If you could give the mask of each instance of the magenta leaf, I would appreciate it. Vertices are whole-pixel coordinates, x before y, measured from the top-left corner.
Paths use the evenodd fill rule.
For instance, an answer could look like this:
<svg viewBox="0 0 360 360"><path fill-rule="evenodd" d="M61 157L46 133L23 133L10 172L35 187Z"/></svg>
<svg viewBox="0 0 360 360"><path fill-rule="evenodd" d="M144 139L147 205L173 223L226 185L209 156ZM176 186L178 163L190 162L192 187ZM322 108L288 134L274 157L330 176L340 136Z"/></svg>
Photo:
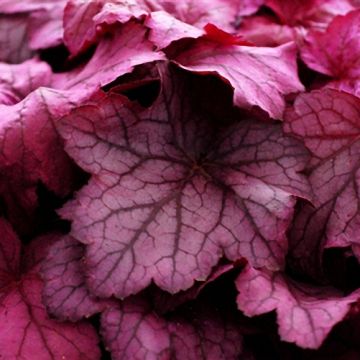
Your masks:
<svg viewBox="0 0 360 360"><path fill-rule="evenodd" d="M15 2L11 0L2 0L0 6L0 12L8 14L30 12L38 10L47 9L45 10L51 9L59 4L63 4L67 0L28 0L20 2Z"/></svg>
<svg viewBox="0 0 360 360"><path fill-rule="evenodd" d="M68 0L64 12L64 42L71 54L75 55L86 49L95 42L97 34L96 32L96 28L93 23L93 18L102 8L104 4L103 0L86 1L78 0Z"/></svg>
<svg viewBox="0 0 360 360"><path fill-rule="evenodd" d="M360 9L349 13L344 16L338 16L330 24L325 33L317 32L311 32L307 37L304 45L301 50L301 56L305 63L311 68L317 71L330 76L334 79L328 86L349 92L354 94L358 94L360 89L360 45L359 41L360 33Z"/></svg>
<svg viewBox="0 0 360 360"><path fill-rule="evenodd" d="M27 257L20 258L21 243L9 225L5 220L0 220L0 226L2 235L0 239L0 271L1 277L0 300L0 319L1 323L0 332L0 357L6 359L27 359L32 360L62 359L67 358L76 360L89 359L100 359L100 353L97 346L98 338L92 326L84 322L76 324L60 323L49 318L41 299L43 284L37 272L36 262L33 262L31 267ZM34 240L38 247L33 245L31 251L24 249L28 256L32 252L38 253L51 238L47 237L39 240Z"/></svg>
<svg viewBox="0 0 360 360"><path fill-rule="evenodd" d="M72 54L76 54L80 52L91 44L95 43L99 35L105 31L108 26L117 23L124 24L133 18L140 19L146 18L146 25L152 30L151 39L159 48L164 48L174 41L186 37L199 37L203 32L202 27L211 22L225 31L234 32L238 21L242 16L249 15L257 11L262 4L264 0L248 0L240 2L233 0L197 0L186 0L179 2L171 2L164 0L148 1L144 0L120 2L114 0L106 1L99 0L88 2L77 0L70 0L67 5L65 12L65 41Z"/></svg>
<svg viewBox="0 0 360 360"><path fill-rule="evenodd" d="M104 301L99 300L91 295L85 285L85 277L83 273L84 251L84 246L76 240L70 236L58 236L58 240L50 249L47 256L44 260L41 272L44 282L43 300L49 313L59 319L75 321L82 319L80 318L88 317L103 310L108 304Z"/></svg>
<svg viewBox="0 0 360 360"><path fill-rule="evenodd" d="M28 274L15 286L9 287L6 293L2 292L1 297L0 320L2 325L0 329L0 356L6 359L24 359L35 360L62 359L67 358L76 360L89 359L100 359L100 354L97 344L98 341L96 333L90 325L83 323L73 324L57 322L48 318L45 308L41 303L42 282L37 274Z"/></svg>
<svg viewBox="0 0 360 360"><path fill-rule="evenodd" d="M204 41L198 41L190 50L181 54L176 60L182 67L188 70L201 73L213 72L217 74L225 80L229 82L234 89L234 102L238 107L250 108L255 105L266 111L271 117L279 119L282 117L285 104L284 99L284 95L295 92L303 91L303 87L297 76L296 57L296 47L292 44L287 44L274 48L250 47L246 46L226 45L222 46L216 43Z"/></svg>
<svg viewBox="0 0 360 360"><path fill-rule="evenodd" d="M264 4L264 0L243 0L241 3L240 7L239 11L238 16L248 16L253 14L257 12L262 5Z"/></svg>
<svg viewBox="0 0 360 360"><path fill-rule="evenodd" d="M285 24L292 26L301 26L307 28L313 28L324 29L331 21L335 16L345 14L354 9L354 7L349 0L295 0L291 1L283 0L265 0L265 4L273 10L284 25Z"/></svg>
<svg viewBox="0 0 360 360"><path fill-rule="evenodd" d="M52 71L48 64L45 63L36 59L31 59L20 64L12 65L13 64L0 63L0 104L11 105L15 104L25 98L27 95L41 86L47 86L51 83Z"/></svg>
<svg viewBox="0 0 360 360"><path fill-rule="evenodd" d="M359 289L346 297L335 288L316 286L294 281L282 273L273 273L266 270L257 270L248 266L239 276L236 283L239 294L237 300L238 306L248 317L263 314L275 310L277 314L278 331L282 340L296 343L299 347L315 349L319 347L333 327L345 317L350 308L350 305L358 300L360 296Z"/></svg>
<svg viewBox="0 0 360 360"><path fill-rule="evenodd" d="M0 293L6 285L10 282L12 277L19 272L20 255L21 245L20 241L17 236L13 230L4 219L0 218L0 224L1 234L2 240L0 240L1 245L0 250Z"/></svg>
<svg viewBox="0 0 360 360"><path fill-rule="evenodd" d="M203 28L206 24L211 23L225 31L234 32L236 20L241 16L247 15L257 10L261 5L262 1L256 0L239 1L233 0L215 0L211 1L205 0L187 0L180 2L176 2L172 3L165 0L157 0L161 8L157 10L164 10L182 22L198 28Z"/></svg>
<svg viewBox="0 0 360 360"><path fill-rule="evenodd" d="M163 60L164 56L162 53L153 51L153 44L146 39L146 28L139 24L132 22L128 23L105 38L101 40L94 54L88 63L81 67L67 73L58 74L58 76L54 76L53 87L61 89L83 90L84 94L88 93L90 95L103 86L111 82L120 76L132 71L135 66L158 60Z"/></svg>
<svg viewBox="0 0 360 360"><path fill-rule="evenodd" d="M32 240L23 250L22 257L22 271L25 272L35 269L37 272L40 268L52 246L54 246L56 242L58 242L61 235L57 232L47 233L48 234L41 235Z"/></svg>
<svg viewBox="0 0 360 360"><path fill-rule="evenodd" d="M27 19L27 29L24 35L24 39L26 38L30 49L42 49L59 45L62 41L63 30L62 23L62 17L66 1L67 0L50 0L43 1L33 0L29 0L18 2L3 0L0 4L0 13L7 14L7 17L11 16L12 17L22 16Z"/></svg>
<svg viewBox="0 0 360 360"><path fill-rule="evenodd" d="M29 29L29 25L28 14L0 15L0 61L11 63L20 63L32 57L33 52L30 50L27 36Z"/></svg>
<svg viewBox="0 0 360 360"><path fill-rule="evenodd" d="M0 193L4 198L11 221L19 226L23 223L25 214L19 209L22 209L29 217L37 205L36 188L39 180L51 190L60 196L66 196L72 188L74 176L74 166L64 151L62 144L54 127L54 122L72 108L80 97L75 91L69 93L56 91L44 88L40 88L33 92L20 102L12 106L0 105L1 120L0 125L0 167L1 171L0 182ZM61 173L61 178L57 175Z"/></svg>
<svg viewBox="0 0 360 360"><path fill-rule="evenodd" d="M245 45L250 45L243 40L240 42L238 38L216 27L215 25L208 23L201 29L178 20L174 17L166 12L162 11L154 12L146 19L145 25L151 29L149 39L160 48L164 48L174 41L186 38L198 38L204 35L209 39L210 31L217 32L217 38L219 37L219 33L221 33L223 38L227 39L226 44L232 45L236 44ZM216 41L216 37L214 35L211 39Z"/></svg>
<svg viewBox="0 0 360 360"><path fill-rule="evenodd" d="M291 219L296 196L307 196L308 186L305 178L297 173L305 167L307 154L298 142L284 136L279 124L263 123L254 119L240 121L236 109L225 107L219 114L219 83L208 82L185 72L180 73L173 71L163 73L163 92L154 105L148 110L143 110L116 95L111 95L102 101L76 109L59 123L59 130L66 142L66 150L84 170L94 174L89 184L79 191L75 200L68 203L60 212L63 217L73 221L72 236L87 245L86 260L89 281L88 285L95 294L106 297L113 295L123 297L136 293L148 285L152 279L162 289L173 292L190 287L194 280L204 280L223 252L232 261L245 256L253 265L282 268L287 246L285 232ZM225 118L229 125L224 127ZM189 97L188 89L193 89Z"/></svg>
<svg viewBox="0 0 360 360"><path fill-rule="evenodd" d="M179 20L172 15L165 11L159 11L155 12L152 12L146 20L145 25L151 30L149 38L159 49L165 48L173 42L185 38L197 38L205 34L204 30L183 22L184 21Z"/></svg>
<svg viewBox="0 0 360 360"><path fill-rule="evenodd" d="M31 15L30 19L30 23L29 44L30 48L35 50L48 48L57 46L63 43L63 22L62 20L65 3L67 1L61 0L53 3L50 8L41 8L37 11L34 11Z"/></svg>
<svg viewBox="0 0 360 360"><path fill-rule="evenodd" d="M334 90L328 89L301 95L297 98L293 107L288 110L285 117L285 130L303 139L306 145L313 154L311 173L309 179L313 192L312 205L308 204L304 206L298 214L291 232L291 256L304 263L310 258L317 257L321 259L323 247L343 247L350 246L357 247L360 243L359 226L360 222L359 201L359 179L360 125L359 121L360 107L360 100L354 96ZM316 259L312 262L320 261Z"/></svg>
<svg viewBox="0 0 360 360"><path fill-rule="evenodd" d="M192 313L175 315L168 319L159 317L149 306L145 301L139 298L130 298L117 306L107 310L102 315L101 324L102 332L105 344L110 351L114 360L123 359L132 359L136 360L147 359L167 359L171 358L193 360L203 359L210 360L225 360L238 359L242 351L242 338L240 333L233 322L224 320L214 309L205 309L198 306Z"/></svg>
<svg viewBox="0 0 360 360"><path fill-rule="evenodd" d="M299 30L290 26L279 24L272 16L264 15L254 15L256 16L247 17L242 20L239 26L238 34L243 36L244 38L258 46L266 47L267 46L272 47L284 44L298 38L299 34Z"/></svg>
<svg viewBox="0 0 360 360"><path fill-rule="evenodd" d="M185 0L181 2L170 2L166 0L156 0L151 2L143 0L144 1L129 1L124 4L122 3L118 4L110 2L104 6L103 13L94 18L100 23L100 19L104 20L108 19L112 22L116 21L123 22L127 21L132 16L138 18L146 14L158 11L166 12L183 23L199 28L203 28L208 23L212 23L226 31L234 31L236 20L241 16L249 15L257 11L264 1L260 0L248 0L239 2L235 0L212 0L214 1L202 0L197 1L191 0Z"/></svg>

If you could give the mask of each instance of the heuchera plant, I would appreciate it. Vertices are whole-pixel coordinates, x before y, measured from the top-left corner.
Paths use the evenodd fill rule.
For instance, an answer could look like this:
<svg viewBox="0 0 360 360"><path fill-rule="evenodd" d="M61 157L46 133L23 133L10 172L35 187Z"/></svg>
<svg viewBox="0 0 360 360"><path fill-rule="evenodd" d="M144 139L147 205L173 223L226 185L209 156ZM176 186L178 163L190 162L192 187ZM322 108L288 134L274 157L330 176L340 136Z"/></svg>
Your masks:
<svg viewBox="0 0 360 360"><path fill-rule="evenodd" d="M360 83L360 3L355 0L183 0L91 0L1 0L0 11L0 360L97 360L102 359L127 360L360 359Z"/></svg>

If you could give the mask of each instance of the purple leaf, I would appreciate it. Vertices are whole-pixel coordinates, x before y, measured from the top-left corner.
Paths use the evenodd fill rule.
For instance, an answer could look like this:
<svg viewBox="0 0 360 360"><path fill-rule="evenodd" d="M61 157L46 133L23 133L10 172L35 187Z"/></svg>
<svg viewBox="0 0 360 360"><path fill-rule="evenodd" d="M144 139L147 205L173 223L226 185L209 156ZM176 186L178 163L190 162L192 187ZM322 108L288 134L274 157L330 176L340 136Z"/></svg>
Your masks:
<svg viewBox="0 0 360 360"><path fill-rule="evenodd" d="M67 0L47 0L43 1L35 0L29 0L18 2L6 0L2 0L0 4L0 12L12 17L22 16L27 19L28 23L27 29L23 36L27 38L29 49L40 49L57 46L62 42L63 29L62 24L62 17L66 1Z"/></svg>
<svg viewBox="0 0 360 360"><path fill-rule="evenodd" d="M250 108L255 105L266 111L273 118L281 119L283 114L285 104L284 99L284 95L295 92L303 91L303 87L297 76L296 59L296 49L294 44L287 44L274 48L267 48L231 45L220 45L216 43L205 41L198 41L191 49L181 54L176 60L183 68L192 71L202 73L214 72L232 85L234 89L234 102L238 107Z"/></svg>
<svg viewBox="0 0 360 360"><path fill-rule="evenodd" d="M71 54L75 55L86 49L95 42L97 34L96 33L96 28L93 23L93 17L100 11L104 4L103 0L86 1L78 0L68 0L64 13L64 42Z"/></svg>
<svg viewBox="0 0 360 360"><path fill-rule="evenodd" d="M325 33L315 32L311 32L307 37L304 45L301 50L301 56L305 63L311 68L317 71L330 76L334 79L328 86L355 94L360 94L360 44L359 40L360 34L360 9L349 13L344 16L338 16L330 24Z"/></svg>
<svg viewBox="0 0 360 360"><path fill-rule="evenodd" d="M300 137L313 154L311 173L309 179L313 192L313 206L309 204L305 205L297 215L291 233L291 256L305 264L308 258L316 265L317 259L311 260L315 257L321 259L322 252L324 247L335 247L358 246L360 242L359 228L360 220L358 187L359 189L359 181L360 125L359 121L360 107L360 100L354 96L334 90L328 89L301 95L297 98L293 107L288 110L285 117L285 131Z"/></svg>
<svg viewBox="0 0 360 360"><path fill-rule="evenodd" d="M26 14L2 15L0 13L0 61L11 63L20 63L32 57L33 52L30 50L27 37L29 24L28 15Z"/></svg>
<svg viewBox="0 0 360 360"><path fill-rule="evenodd" d="M57 46L63 43L63 23L62 19L66 0L61 0L53 4L53 6L49 9L40 9L32 13L30 19L30 23L29 44L30 48L35 50L48 48Z"/></svg>
<svg viewBox="0 0 360 360"><path fill-rule="evenodd" d="M265 4L273 10L279 18L283 24L286 24L291 26L298 27L325 29L327 26L335 16L345 14L354 9L354 7L349 0L295 0L291 1L283 0L265 0Z"/></svg>
<svg viewBox="0 0 360 360"><path fill-rule="evenodd" d="M20 258L21 243L9 225L5 220L0 220L0 227L2 235L0 239L0 271L1 277L0 300L0 319L1 323L0 332L0 357L6 359L24 359L35 360L62 359L67 358L77 360L93 360L100 359L100 352L97 346L98 340L96 333L91 325L84 322L76 324L62 323L49 319L41 299L43 284L37 272L37 268L35 263L31 265L26 257ZM33 245L31 251L24 249L27 254L31 252L41 253L44 246L44 238L40 240L34 239L37 246ZM6 278L2 275L7 274Z"/></svg>
<svg viewBox="0 0 360 360"><path fill-rule="evenodd" d="M0 242L0 293L6 285L10 282L12 277L19 272L20 256L21 245L20 241L17 236L13 230L4 219L0 218L1 239Z"/></svg>
<svg viewBox="0 0 360 360"><path fill-rule="evenodd" d="M51 83L52 71L48 64L37 59L31 59L17 65L12 65L4 63L0 63L0 104L13 105L24 99L27 95L41 86L47 86Z"/></svg>
<svg viewBox="0 0 360 360"><path fill-rule="evenodd" d="M360 296L359 289L348 296L343 296L339 291L333 288L310 285L303 283L297 282L280 273L272 273L266 270L257 270L248 266L239 276L236 283L239 294L237 299L238 307L248 316L255 316L276 310L279 333L282 340L296 343L299 347L316 349L320 346L335 324L341 321L350 309L350 304L356 302Z"/></svg>
<svg viewBox="0 0 360 360"><path fill-rule="evenodd" d="M80 319L102 311L110 303L98 299L92 296L89 292L85 284L85 277L83 273L84 251L84 246L76 240L70 236L58 236L58 241L51 247L49 252L43 263L41 272L44 282L43 300L49 313L59 319L66 320L76 321Z"/></svg>
<svg viewBox="0 0 360 360"><path fill-rule="evenodd" d="M0 357L7 359L22 359L37 360L60 359L67 358L77 360L91 360L100 359L100 352L97 346L98 341L96 333L90 324L83 323L73 324L57 322L48 318L45 308L41 302L42 283L39 277L35 274L28 274L16 285L9 287L6 292L0 293L1 300L0 319L2 325L0 329Z"/></svg>
<svg viewBox="0 0 360 360"><path fill-rule="evenodd" d="M205 34L204 30L183 22L165 11L159 11L155 12L152 12L146 20L145 25L146 26L151 29L150 33L149 38L157 47L161 49L165 48L169 45L174 41L179 40L185 38L197 38Z"/></svg>
<svg viewBox="0 0 360 360"><path fill-rule="evenodd" d="M248 0L240 2L233 0L197 0L186 0L179 2L172 2L165 0L146 1L146 0L120 2L112 0L107 2L100 0L88 2L77 0L70 0L67 5L65 12L65 41L72 54L77 54L96 42L98 37L111 25L118 23L124 24L133 18L142 19L151 16L146 20L146 24L152 31L151 38L159 48L166 47L173 41L186 37L197 37L204 33L202 29L207 23L212 23L226 31L234 32L240 17L254 13L262 4L264 0Z"/></svg>
<svg viewBox="0 0 360 360"><path fill-rule="evenodd" d="M75 105L82 95L75 92L67 93L44 88L40 88L33 92L20 102L12 106L0 105L1 120L0 125L0 167L1 171L0 182L0 192L4 198L11 221L19 226L24 225L24 216L30 216L37 204L36 187L39 181L43 182L49 189L61 196L67 195L72 188L74 176L74 166L63 149L62 143L57 134L54 125L57 119L68 111ZM61 173L61 178L57 175Z"/></svg>
<svg viewBox="0 0 360 360"><path fill-rule="evenodd" d="M93 56L87 64L70 72L60 74L54 76L53 87L60 89L82 90L84 94L88 93L90 95L103 86L111 82L120 76L132 71L135 66L158 60L163 60L164 56L162 53L153 51L153 44L146 39L146 28L139 24L131 22L101 40Z"/></svg>
<svg viewBox="0 0 360 360"><path fill-rule="evenodd" d="M257 15L244 18L241 22L238 29L238 34L242 36L247 40L258 46L265 47L272 47L281 45L297 39L303 33L296 28L285 25L279 24L273 16L265 15Z"/></svg>
<svg viewBox="0 0 360 360"><path fill-rule="evenodd" d="M34 239L23 249L22 258L22 271L25 272L36 269L38 271L51 248L55 243L59 241L60 234L55 232L54 233L50 233L39 236Z"/></svg>
<svg viewBox="0 0 360 360"><path fill-rule="evenodd" d="M226 322L214 309L209 310L199 307L191 314L174 316L168 320L160 317L154 313L146 302L138 298L131 298L116 307L107 310L102 314L101 327L105 344L110 351L114 360L123 359L132 359L136 360L149 359L167 359L171 358L193 360L203 359L210 360L237 360L242 351L242 338L239 331L231 321Z"/></svg>
<svg viewBox="0 0 360 360"><path fill-rule="evenodd" d="M75 200L68 203L61 211L62 216L73 221L72 235L87 245L88 285L95 294L106 297L116 294L119 298L136 293L148 285L152 279L162 289L173 292L190 287L194 280L205 280L223 252L231 261L245 256L253 265L282 268L287 246L285 232L291 219L296 196L307 196L308 186L305 178L297 173L305 167L307 154L298 142L284 136L279 125L250 120L240 121L237 109L224 107L220 113L222 95L216 92L219 84L204 82L190 74L172 71L163 73L163 92L150 110L143 110L118 96L112 95L102 101L76 109L59 123L59 130L66 142L66 150L84 170L94 174L89 184L79 191Z"/></svg>

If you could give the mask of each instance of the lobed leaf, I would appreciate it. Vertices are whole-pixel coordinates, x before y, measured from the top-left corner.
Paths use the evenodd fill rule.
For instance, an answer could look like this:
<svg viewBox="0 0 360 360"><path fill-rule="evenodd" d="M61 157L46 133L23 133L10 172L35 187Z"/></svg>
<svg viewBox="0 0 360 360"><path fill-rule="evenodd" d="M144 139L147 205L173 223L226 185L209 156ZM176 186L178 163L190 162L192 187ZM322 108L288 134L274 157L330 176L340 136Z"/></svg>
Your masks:
<svg viewBox="0 0 360 360"><path fill-rule="evenodd" d="M236 284L239 294L237 299L238 307L248 316L254 316L276 310L277 314L278 331L282 340L294 343L303 348L315 349L319 348L334 325L341 321L350 309L350 305L359 299L360 294L359 289L346 297L335 288L316 286L298 282L281 273L273 273L266 270L257 270L248 266L237 279Z"/></svg>
<svg viewBox="0 0 360 360"><path fill-rule="evenodd" d="M44 281L43 301L46 306L49 313L59 319L64 320L78 321L79 320L100 312L105 309L108 304L104 301L93 296L88 290L85 283L84 269L84 246L79 242L70 236L58 236L58 240L50 249L43 263L41 270L41 274Z"/></svg>
<svg viewBox="0 0 360 360"><path fill-rule="evenodd" d="M205 280L223 252L231 261L245 256L254 266L283 267L287 246L285 232L291 219L296 196L308 196L308 186L305 178L297 173L305 167L307 154L298 142L283 135L280 125L251 120L240 120L235 109L221 110L216 101L210 102L208 95L190 96L188 90L201 85L201 81L192 77L166 71L163 75L163 93L149 110L143 110L118 96L110 95L99 102L78 108L58 123L58 128L66 143L66 150L81 167L93 175L89 183L77 193L76 199L68 203L60 212L63 217L73 221L72 235L87 245L86 258L88 285L96 295L124 297L139 291L148 285L152 279L164 290L174 292L191 287L194 280ZM216 94L207 84L209 93L216 99Z"/></svg>
<svg viewBox="0 0 360 360"><path fill-rule="evenodd" d="M199 73L215 73L231 84L234 89L234 104L240 107L249 108L256 105L266 112L272 117L281 120L285 106L284 95L291 93L302 91L303 87L297 76L296 63L296 49L294 45L289 43L275 48L256 47L229 45L220 45L214 42L200 41L189 50L184 52L176 58L176 62L182 67L187 70Z"/></svg>
<svg viewBox="0 0 360 360"><path fill-rule="evenodd" d="M306 268L306 262L310 261L313 268L321 266L321 258L324 247L342 247L351 246L355 249L359 244L360 239L358 230L360 219L358 190L359 186L360 116L360 100L352 95L328 89L301 95L297 98L293 107L288 109L285 118L285 131L301 137L313 154L311 173L309 179L313 192L312 205L308 204L304 205L295 218L294 225L291 231L291 255Z"/></svg>
<svg viewBox="0 0 360 360"><path fill-rule="evenodd" d="M242 351L242 337L234 322L225 320L212 309L196 308L191 315L179 314L174 316L168 320L157 316L142 298L132 298L115 307L111 308L102 313L101 326L105 344L111 352L113 360L123 359L146 360L174 358L178 359L195 360L201 359L205 360L236 360Z"/></svg>
<svg viewBox="0 0 360 360"><path fill-rule="evenodd" d="M359 94L360 84L360 45L358 40L360 35L360 10L356 10L345 15L334 18L327 29L325 33L316 32L312 32L306 37L304 45L301 50L301 56L304 61L310 68L330 76L334 79L327 86L337 89L349 92L355 95Z"/></svg>

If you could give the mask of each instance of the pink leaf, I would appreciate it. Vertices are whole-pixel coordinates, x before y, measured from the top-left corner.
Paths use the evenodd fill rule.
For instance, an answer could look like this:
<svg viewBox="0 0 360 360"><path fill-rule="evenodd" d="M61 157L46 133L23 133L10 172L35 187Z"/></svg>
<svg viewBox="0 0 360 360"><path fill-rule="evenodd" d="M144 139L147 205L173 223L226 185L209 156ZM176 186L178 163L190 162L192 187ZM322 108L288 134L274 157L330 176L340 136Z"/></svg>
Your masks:
<svg viewBox="0 0 360 360"><path fill-rule="evenodd" d="M49 9L40 9L32 13L30 19L30 23L29 44L30 48L35 50L48 48L57 46L63 43L63 20L62 22L65 1L61 0Z"/></svg>
<svg viewBox="0 0 360 360"><path fill-rule="evenodd" d="M263 1L248 1L240 3L232 0L217 0L209 2L206 0L195 1L191 0L171 4L165 1L161 2L163 11L152 12L146 20L145 25L151 29L150 38L159 48L165 48L172 42L184 38L197 38L204 34L203 28L210 23L222 30L233 33L237 27L236 23L241 16L249 14L256 11L260 6Z"/></svg>
<svg viewBox="0 0 360 360"><path fill-rule="evenodd" d="M283 23L292 26L303 26L307 28L313 28L324 29L331 21L336 16L345 14L354 9L354 7L349 0L295 0L291 1L283 0L265 0L265 4L273 10Z"/></svg>
<svg viewBox="0 0 360 360"><path fill-rule="evenodd" d="M24 100L13 106L0 105L1 120L0 125L0 167L1 171L0 184L0 192L5 199L6 206L11 220L19 226L24 223L22 208L29 217L37 204L36 191L37 182L41 181L50 189L62 197L68 194L72 187L74 177L74 166L64 151L62 144L54 128L54 124L58 118L75 106L78 95L75 91L68 93L64 92L60 93L49 89L41 88L28 95ZM61 178L57 175L61 173Z"/></svg>
<svg viewBox="0 0 360 360"><path fill-rule="evenodd" d="M278 331L282 340L296 343L299 347L316 349L320 346L335 324L341 321L350 309L350 304L359 300L360 294L358 290L347 296L343 296L338 290L328 287L315 286L297 282L280 273L272 273L266 270L256 270L248 266L239 276L236 283L239 294L237 300L238 306L248 317L263 314L275 310L277 314Z"/></svg>
<svg viewBox="0 0 360 360"><path fill-rule="evenodd" d="M0 246L0 293L7 284L11 281L12 277L16 276L19 272L21 243L17 236L13 230L4 219L0 218L0 227L1 231Z"/></svg>
<svg viewBox="0 0 360 360"><path fill-rule="evenodd" d="M68 0L64 13L64 42L71 54L75 55L86 49L95 42L96 36L96 28L93 24L93 18L102 8L105 2L102 0L86 1L78 0Z"/></svg>
<svg viewBox="0 0 360 360"><path fill-rule="evenodd" d="M27 35L29 30L29 22L27 14L16 14L11 16L7 15L0 15L0 61L4 62L15 63L20 63L32 57L32 52L29 47Z"/></svg>
<svg viewBox="0 0 360 360"><path fill-rule="evenodd" d="M301 34L297 28L294 28L287 25L282 25L276 22L272 16L264 15L254 15L256 16L247 17L242 20L239 26L237 33L242 36L249 41L259 46L266 47L272 47L284 44L297 39Z"/></svg>
<svg viewBox="0 0 360 360"><path fill-rule="evenodd" d="M288 110L285 117L285 130L303 139L306 145L312 152L314 156L309 180L313 190L313 206L305 205L296 218L292 233L292 256L302 261L310 256L321 256L323 247L333 247L358 246L360 242L359 228L360 220L358 188L359 184L360 124L359 120L360 108L360 100L354 96L334 90L328 89L301 95L297 98L293 107Z"/></svg>
<svg viewBox="0 0 360 360"><path fill-rule="evenodd" d="M84 94L90 95L103 86L111 82L121 75L131 72L136 65L138 65L164 59L164 54L153 51L153 44L146 39L146 28L139 24L131 22L101 40L93 56L87 64L70 72L61 74L54 76L53 86L57 88L63 89L82 90Z"/></svg>
<svg viewBox="0 0 360 360"><path fill-rule="evenodd" d="M41 86L46 86L50 84L52 75L52 71L48 64L45 63L36 59L30 59L18 65L12 65L4 63L0 63L0 103L7 105L12 105L24 99L27 95Z"/></svg>
<svg viewBox="0 0 360 360"><path fill-rule="evenodd" d="M344 16L337 16L331 23L325 33L313 32L308 35L301 51L302 58L309 67L324 74L328 75L334 78L334 82L330 83L330 87L348 91L355 94L359 91L360 83L360 44L359 40L360 34L360 9L349 13Z"/></svg>
<svg viewBox="0 0 360 360"><path fill-rule="evenodd" d="M43 299L49 313L62 320L67 320L76 321L84 317L88 317L103 310L107 306L106 302L93 297L89 292L85 284L85 277L83 273L84 251L84 246L73 238L69 236L58 236L58 241L51 247L47 257L44 261L41 272L45 284L43 295Z"/></svg>
<svg viewBox="0 0 360 360"><path fill-rule="evenodd" d="M239 121L239 115L225 106L219 114L219 99L225 96L217 91L218 83L201 82L201 78L184 73L180 76L174 71L163 73L163 93L149 110L142 110L120 97L112 95L100 102L79 108L59 122L59 130L66 142L66 150L83 169L93 174L89 184L79 191L75 200L67 204L61 211L62 216L73 221L72 235L87 245L88 286L98 295L124 297L139 291L148 285L152 279L163 289L174 292L191 287L194 280L201 280L207 277L223 251L228 258L234 260L244 256L253 264L277 268L282 267L287 245L285 233L291 217L296 195L307 196L307 184L305 178L297 173L305 166L307 155L298 142L283 136L280 126L252 120ZM230 124L224 127L224 118Z"/></svg>
<svg viewBox="0 0 360 360"><path fill-rule="evenodd" d="M65 41L72 54L77 54L91 44L95 43L99 34L103 33L109 25L119 23L124 24L133 18L140 19L147 17L146 24L152 31L151 38L160 49L167 46L173 41L186 37L198 37L203 33L202 28L208 23L212 23L223 30L233 32L236 27L236 23L240 17L254 13L262 4L264 0L248 0L240 2L232 0L214 0L210 2L206 0L187 0L179 2L173 2L161 0L144 1L146 0L119 2L114 0L108 1L99 0L88 2L77 0L70 0L65 11Z"/></svg>
<svg viewBox="0 0 360 360"><path fill-rule="evenodd" d="M156 315L144 300L137 298L130 298L123 303L104 312L101 321L102 331L105 343L110 350L114 360L123 359L132 359L136 360L149 359L167 359L171 358L193 360L225 360L238 359L242 351L242 337L232 321L226 322L218 315L214 309L207 311L199 307L191 314L174 316L167 320Z"/></svg>
<svg viewBox="0 0 360 360"><path fill-rule="evenodd" d="M177 19L172 15L164 11L159 11L155 12L152 12L146 20L144 25L151 29L150 33L149 38L157 47L161 49L165 48L170 45L174 41L179 40L185 38L198 38L206 33L201 29L189 24L183 22Z"/></svg>
<svg viewBox="0 0 360 360"><path fill-rule="evenodd" d="M0 226L2 235L0 239L0 272L1 276L0 303L0 357L6 359L24 359L35 360L62 359L67 358L77 360L93 360L100 358L100 353L97 346L98 340L96 333L90 324L84 322L76 324L62 323L49 319L41 299L43 285L34 262L31 267L27 257L20 258L20 251L21 243L7 222L1 219ZM45 242L36 239L31 251L37 253L41 252ZM7 273L6 280L3 274ZM30 254L26 248L25 253Z"/></svg>
<svg viewBox="0 0 360 360"><path fill-rule="evenodd" d="M55 245L56 242L58 242L61 235L56 232L52 233L49 233L39 236L34 239L27 245L23 251L22 258L22 271L25 272L36 270L37 272L40 268L42 263L43 263L49 252L51 247Z"/></svg>
<svg viewBox="0 0 360 360"><path fill-rule="evenodd" d="M225 81L229 82L234 89L234 101L237 106L247 108L256 105L267 112L274 118L281 118L284 110L284 95L294 92L302 91L303 87L297 76L296 57L296 50L294 44L287 44L274 48L268 48L228 45L220 45L216 43L204 41L199 41L188 51L181 54L176 60L183 68L191 71L203 73L213 72L222 77Z"/></svg>
<svg viewBox="0 0 360 360"><path fill-rule="evenodd" d="M17 359L38 360L59 359L67 358L77 360L85 360L100 359L100 352L97 346L98 341L96 333L90 324L83 323L73 324L57 322L48 318L45 308L41 302L42 283L39 277L35 274L27 274L18 284L8 288L6 293L0 293L1 300L0 315L1 326L0 329L0 357L7 359Z"/></svg>
<svg viewBox="0 0 360 360"><path fill-rule="evenodd" d="M66 1L67 0L48 0L42 1L36 0L16 1L2 0L0 4L0 12L6 14L10 14L15 17L19 14L26 17L28 21L28 26L25 34L31 49L42 49L59 45L62 41L63 30L62 23L62 17Z"/></svg>

